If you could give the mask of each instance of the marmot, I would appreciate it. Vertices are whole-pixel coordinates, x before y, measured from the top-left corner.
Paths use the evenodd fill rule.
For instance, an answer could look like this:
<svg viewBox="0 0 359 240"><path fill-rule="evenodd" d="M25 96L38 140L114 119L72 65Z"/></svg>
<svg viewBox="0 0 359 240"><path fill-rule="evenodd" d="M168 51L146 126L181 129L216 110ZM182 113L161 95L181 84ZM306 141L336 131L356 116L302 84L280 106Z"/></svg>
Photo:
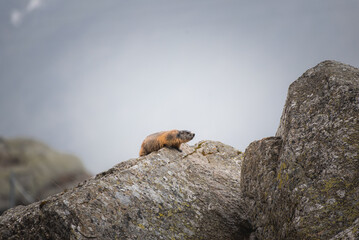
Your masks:
<svg viewBox="0 0 359 240"><path fill-rule="evenodd" d="M140 156L144 156L150 153L158 150L164 147L177 149L177 150L181 152L179 148L182 143L186 143L194 138L195 134L185 130L172 130L168 131L164 131L152 134L146 137L143 142L139 153Z"/></svg>

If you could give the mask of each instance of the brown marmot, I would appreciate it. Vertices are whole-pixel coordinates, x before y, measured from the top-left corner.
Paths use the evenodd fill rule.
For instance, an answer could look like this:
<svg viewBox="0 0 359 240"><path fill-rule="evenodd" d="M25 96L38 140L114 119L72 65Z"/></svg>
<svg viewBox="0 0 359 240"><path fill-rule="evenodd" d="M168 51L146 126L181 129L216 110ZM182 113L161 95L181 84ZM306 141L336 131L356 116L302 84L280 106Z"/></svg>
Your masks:
<svg viewBox="0 0 359 240"><path fill-rule="evenodd" d="M164 131L152 134L146 137L143 142L139 153L140 156L144 156L150 153L158 150L164 147L177 149L177 150L181 152L179 148L182 143L186 143L194 138L195 134L185 130L172 130L168 131Z"/></svg>

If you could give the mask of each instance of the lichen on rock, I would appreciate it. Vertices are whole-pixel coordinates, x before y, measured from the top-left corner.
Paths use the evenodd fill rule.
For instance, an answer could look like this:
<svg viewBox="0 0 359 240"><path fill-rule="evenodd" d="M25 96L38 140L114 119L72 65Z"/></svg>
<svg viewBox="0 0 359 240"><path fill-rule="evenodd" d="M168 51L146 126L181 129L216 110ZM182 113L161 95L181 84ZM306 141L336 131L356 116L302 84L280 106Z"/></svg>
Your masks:
<svg viewBox="0 0 359 240"><path fill-rule="evenodd" d="M0 219L0 235L4 238L10 238L16 234L21 238L23 233L28 236L44 238L58 238L62 235L67 238L74 239L96 238L101 239L246 239L252 229L246 218L246 210L241 203L240 186L240 166L242 154L238 150L218 142L204 141L193 147L183 144L181 153L175 150L165 149L150 154L146 156L120 163L110 170L84 182L75 188L32 205L27 208L25 217L17 208L9 210Z"/></svg>
<svg viewBox="0 0 359 240"><path fill-rule="evenodd" d="M277 133L277 145L271 146L270 140L266 139L251 144L246 151L242 171L242 180L241 185L245 201L255 202L250 211L252 216L250 220L257 229L256 234L259 239L329 239L345 229L353 229L351 234L359 239L359 232L353 232L359 218L359 136L359 69L333 61L324 61L306 72L297 80L291 84ZM257 173L262 171L266 173L273 172L275 176L269 179L254 177ZM269 156L273 156L269 165L262 162ZM265 191L264 202L261 198L262 191ZM263 146L261 150L257 148Z"/></svg>

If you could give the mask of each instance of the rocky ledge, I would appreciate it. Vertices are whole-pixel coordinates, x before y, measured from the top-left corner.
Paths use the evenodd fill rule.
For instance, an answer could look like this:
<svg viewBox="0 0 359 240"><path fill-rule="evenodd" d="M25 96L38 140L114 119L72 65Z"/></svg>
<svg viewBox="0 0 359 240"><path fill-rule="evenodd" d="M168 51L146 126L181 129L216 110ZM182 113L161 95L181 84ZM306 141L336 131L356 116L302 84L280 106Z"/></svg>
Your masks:
<svg viewBox="0 0 359 240"><path fill-rule="evenodd" d="M333 61L325 61L306 72L290 86L287 99L276 136L267 138L251 143L243 154L237 150L220 142L202 141L193 146L182 145L183 152L169 149L162 149L149 155L123 162L109 170L81 183L76 187L25 207L20 206L9 210L0 217L0 239L213 239L359 239L359 69Z"/></svg>
<svg viewBox="0 0 359 240"><path fill-rule="evenodd" d="M146 156L120 163L106 172L102 173L72 189L26 207L19 207L8 211L0 218L0 236L6 239L15 239L28 237L48 239L84 239L89 238L110 239L241 239L240 236L247 236L251 231L251 225L246 221L245 212L242 203L239 186L242 155L238 150L218 142L205 141L191 147L184 145L182 154L176 150L164 149Z"/></svg>

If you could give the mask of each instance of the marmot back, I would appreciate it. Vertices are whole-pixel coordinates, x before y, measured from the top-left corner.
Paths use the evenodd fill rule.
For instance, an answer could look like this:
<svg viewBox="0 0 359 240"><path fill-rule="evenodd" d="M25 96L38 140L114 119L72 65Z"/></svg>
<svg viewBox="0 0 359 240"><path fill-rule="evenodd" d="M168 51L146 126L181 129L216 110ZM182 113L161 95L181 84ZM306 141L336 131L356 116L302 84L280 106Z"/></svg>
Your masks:
<svg viewBox="0 0 359 240"><path fill-rule="evenodd" d="M195 134L185 130L172 130L168 131L164 131L152 134L146 137L141 146L141 148L139 154L140 156L144 156L154 151L157 151L162 148L165 147L177 149L178 151L182 151L179 148L182 143L186 143L194 138Z"/></svg>

